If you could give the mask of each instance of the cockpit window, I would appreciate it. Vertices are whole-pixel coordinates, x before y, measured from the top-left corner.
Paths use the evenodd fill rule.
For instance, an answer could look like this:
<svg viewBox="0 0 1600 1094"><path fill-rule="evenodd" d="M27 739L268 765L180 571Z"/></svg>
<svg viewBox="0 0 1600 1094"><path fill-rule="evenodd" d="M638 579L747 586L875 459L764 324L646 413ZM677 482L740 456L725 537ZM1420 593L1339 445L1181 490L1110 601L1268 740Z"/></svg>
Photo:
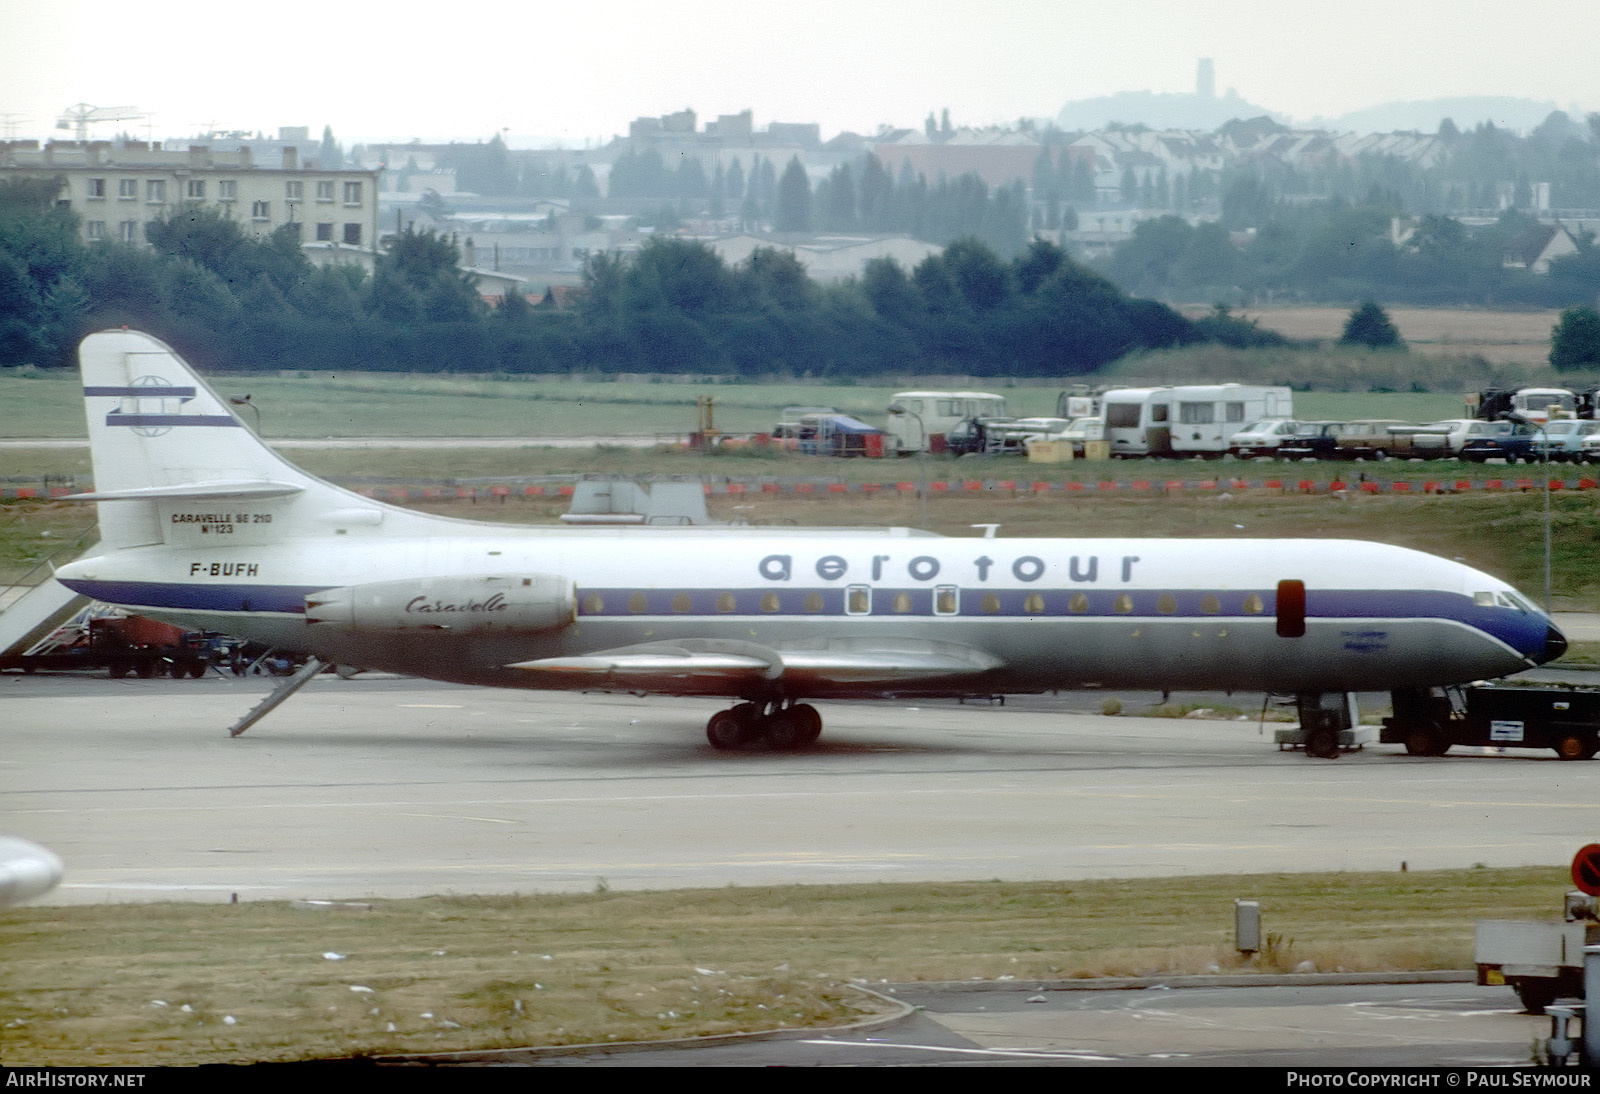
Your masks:
<svg viewBox="0 0 1600 1094"><path fill-rule="evenodd" d="M1473 594L1475 605L1481 607L1493 607L1495 604L1495 594L1491 591L1478 591Z"/></svg>

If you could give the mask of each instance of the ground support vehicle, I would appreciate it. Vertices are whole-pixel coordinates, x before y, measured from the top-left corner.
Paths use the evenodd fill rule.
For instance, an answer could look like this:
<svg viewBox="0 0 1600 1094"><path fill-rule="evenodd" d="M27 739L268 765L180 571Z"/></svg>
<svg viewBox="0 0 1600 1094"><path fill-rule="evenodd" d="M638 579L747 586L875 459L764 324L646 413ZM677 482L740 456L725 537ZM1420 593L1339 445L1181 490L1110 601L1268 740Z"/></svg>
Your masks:
<svg viewBox="0 0 1600 1094"><path fill-rule="evenodd" d="M1479 985L1510 985L1528 1012L1538 1015L1559 998L1583 998L1583 952L1585 944L1600 943L1600 925L1593 922L1594 900L1580 893L1568 893L1568 921L1561 923L1532 921L1482 920L1476 924L1474 957ZM1587 919L1574 917L1573 904L1587 900Z"/></svg>
<svg viewBox="0 0 1600 1094"><path fill-rule="evenodd" d="M1600 750L1600 686L1490 683L1455 689L1394 693L1394 715L1385 719L1379 742L1404 745L1410 755L1439 756L1455 745L1553 749L1562 760L1589 760Z"/></svg>
<svg viewBox="0 0 1600 1094"><path fill-rule="evenodd" d="M1573 856L1573 879L1581 888L1566 892L1562 907L1563 923L1533 920L1478 920L1471 956L1478 968L1478 985L1509 984L1530 1014L1545 1014L1543 1009L1561 998L1584 998L1584 946L1600 944L1600 923L1595 912L1594 856L1597 846L1590 844Z"/></svg>

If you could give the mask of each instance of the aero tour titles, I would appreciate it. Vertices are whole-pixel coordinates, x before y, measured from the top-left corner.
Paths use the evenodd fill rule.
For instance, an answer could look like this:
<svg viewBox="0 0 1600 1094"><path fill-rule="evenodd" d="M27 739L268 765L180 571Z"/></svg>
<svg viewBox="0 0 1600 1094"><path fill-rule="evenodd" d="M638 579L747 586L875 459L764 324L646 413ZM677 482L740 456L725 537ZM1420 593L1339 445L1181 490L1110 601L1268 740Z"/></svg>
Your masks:
<svg viewBox="0 0 1600 1094"><path fill-rule="evenodd" d="M1035 555L1020 555L1008 563L983 556L971 560L972 571L978 582L988 582L992 575L1003 581L1007 571L1017 582L1030 583L1042 579L1051 567L1044 560ZM758 575L770 581L789 581L806 565L803 561L797 566L794 556L786 554L772 554L761 559L757 566ZM1066 577L1077 583L1094 583L1100 580L1100 556L1073 556L1069 558L1066 568ZM939 558L920 554L904 563L904 573L917 582L931 582L940 576L945 566ZM832 581L842 579L850 573L850 562L840 555L826 555L816 559L810 567L821 580ZM883 581L886 571L891 572L899 568L891 554L872 555L870 566L870 580ZM1125 583L1131 581L1133 568L1141 556L1125 555L1120 557L1120 580Z"/></svg>

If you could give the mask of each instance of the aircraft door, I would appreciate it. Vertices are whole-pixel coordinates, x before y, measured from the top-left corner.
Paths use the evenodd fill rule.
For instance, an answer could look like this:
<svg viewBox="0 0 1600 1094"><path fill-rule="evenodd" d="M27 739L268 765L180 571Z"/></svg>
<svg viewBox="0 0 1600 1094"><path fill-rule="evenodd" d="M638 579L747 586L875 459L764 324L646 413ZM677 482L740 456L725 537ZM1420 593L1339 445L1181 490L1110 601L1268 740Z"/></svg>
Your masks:
<svg viewBox="0 0 1600 1094"><path fill-rule="evenodd" d="M1283 580L1278 583L1276 598L1276 632L1279 637L1290 638L1304 637L1306 633L1306 592L1304 582L1299 580Z"/></svg>

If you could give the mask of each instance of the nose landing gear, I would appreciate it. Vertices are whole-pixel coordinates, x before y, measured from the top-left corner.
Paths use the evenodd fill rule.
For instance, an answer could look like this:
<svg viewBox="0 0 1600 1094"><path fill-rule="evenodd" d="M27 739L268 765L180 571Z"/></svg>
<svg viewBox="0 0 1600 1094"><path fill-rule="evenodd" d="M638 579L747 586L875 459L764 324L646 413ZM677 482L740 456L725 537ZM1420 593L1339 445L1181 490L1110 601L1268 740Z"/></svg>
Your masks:
<svg viewBox="0 0 1600 1094"><path fill-rule="evenodd" d="M822 720L817 710L809 704L777 701L764 703L746 702L712 716L707 723L707 739L713 747L720 750L738 749L761 743L776 751L794 751L814 743L821 734Z"/></svg>

